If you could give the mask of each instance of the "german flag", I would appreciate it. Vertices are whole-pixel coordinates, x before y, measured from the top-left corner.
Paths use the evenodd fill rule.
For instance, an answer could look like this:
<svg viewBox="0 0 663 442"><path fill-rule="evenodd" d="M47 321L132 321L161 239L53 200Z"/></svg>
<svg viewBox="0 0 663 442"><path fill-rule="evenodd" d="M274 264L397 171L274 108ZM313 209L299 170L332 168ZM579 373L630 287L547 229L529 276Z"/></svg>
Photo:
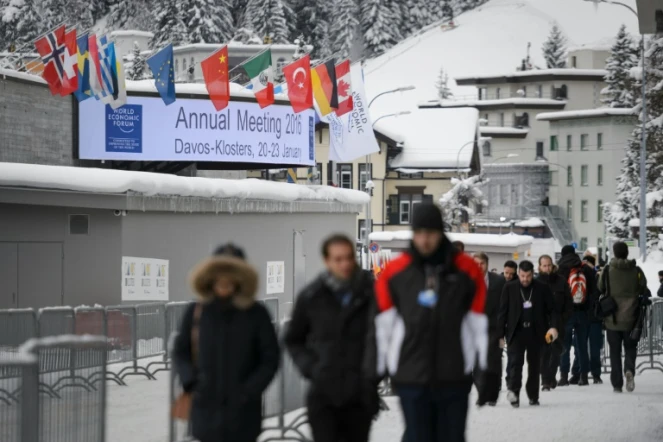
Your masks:
<svg viewBox="0 0 663 442"><path fill-rule="evenodd" d="M314 97L322 116L328 115L338 108L338 97L335 58L315 67L311 72L311 77Z"/></svg>

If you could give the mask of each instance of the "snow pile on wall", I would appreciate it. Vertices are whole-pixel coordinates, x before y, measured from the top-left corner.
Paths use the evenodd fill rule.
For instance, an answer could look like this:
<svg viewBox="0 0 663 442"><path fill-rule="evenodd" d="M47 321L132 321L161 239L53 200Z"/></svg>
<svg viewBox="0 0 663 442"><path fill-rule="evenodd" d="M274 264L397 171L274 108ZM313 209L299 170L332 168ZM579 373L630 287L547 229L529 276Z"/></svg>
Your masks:
<svg viewBox="0 0 663 442"><path fill-rule="evenodd" d="M542 227L545 225L543 221L540 218L532 217L526 220L520 221L516 223L517 228L518 227L525 228L535 228Z"/></svg>
<svg viewBox="0 0 663 442"><path fill-rule="evenodd" d="M540 121L549 121L580 118L588 118L606 116L633 116L637 115L634 109L614 108L597 108L599 109L594 109L571 111L566 111L542 113L537 115L536 119Z"/></svg>
<svg viewBox="0 0 663 442"><path fill-rule="evenodd" d="M452 241L462 241L465 245L478 246L510 247L515 248L517 247L530 245L535 241L533 237L525 235L507 234L503 235L491 234L455 233L446 233L447 237ZM408 241L412 239L412 230L402 230L400 231L393 231L373 232L368 236L371 241L385 242L396 241Z"/></svg>
<svg viewBox="0 0 663 442"><path fill-rule="evenodd" d="M368 194L356 190L342 189L326 186L310 186L273 182L255 179L234 180L193 177L186 177L164 174L106 169L53 166L13 163L0 163L0 186L54 189L111 194L121 194L131 191L148 196L184 196L208 198L265 200L280 201L336 201L342 203L361 205L367 203L369 199Z"/></svg>

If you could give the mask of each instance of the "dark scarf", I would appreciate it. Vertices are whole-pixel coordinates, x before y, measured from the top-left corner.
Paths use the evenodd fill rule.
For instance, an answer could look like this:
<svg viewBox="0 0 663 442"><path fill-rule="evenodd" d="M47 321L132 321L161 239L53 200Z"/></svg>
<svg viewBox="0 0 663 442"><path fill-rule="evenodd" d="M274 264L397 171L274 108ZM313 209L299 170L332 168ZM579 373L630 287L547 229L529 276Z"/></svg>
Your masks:
<svg viewBox="0 0 663 442"><path fill-rule="evenodd" d="M357 270L349 280L342 280L333 275L328 270L322 273L322 279L324 284L338 300L343 305L347 305L349 299L352 295L353 284L359 272Z"/></svg>

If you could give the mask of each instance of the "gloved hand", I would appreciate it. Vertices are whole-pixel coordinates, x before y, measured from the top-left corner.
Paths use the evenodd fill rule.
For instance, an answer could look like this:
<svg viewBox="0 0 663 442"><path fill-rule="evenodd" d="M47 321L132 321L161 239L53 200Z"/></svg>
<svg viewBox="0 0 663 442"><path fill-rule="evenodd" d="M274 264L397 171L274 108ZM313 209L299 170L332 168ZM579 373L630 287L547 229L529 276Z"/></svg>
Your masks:
<svg viewBox="0 0 663 442"><path fill-rule="evenodd" d="M546 336L546 342L549 344L555 341L558 337L558 332L555 328L551 328L547 331Z"/></svg>

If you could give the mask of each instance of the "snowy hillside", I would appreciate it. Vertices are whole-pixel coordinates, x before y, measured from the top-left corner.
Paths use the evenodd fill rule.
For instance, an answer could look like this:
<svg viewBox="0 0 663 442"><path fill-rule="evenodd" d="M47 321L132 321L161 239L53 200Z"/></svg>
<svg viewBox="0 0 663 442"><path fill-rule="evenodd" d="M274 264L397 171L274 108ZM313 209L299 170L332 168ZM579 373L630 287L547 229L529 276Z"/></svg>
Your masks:
<svg viewBox="0 0 663 442"><path fill-rule="evenodd" d="M456 20L457 28L447 30L438 25L405 40L381 56L366 62L364 67L367 93L370 99L381 92L405 85L415 85L417 90L380 97L372 108L373 118L407 108L414 108L418 102L436 99L436 82L441 66L450 76L449 85L456 96L466 98L477 93L474 87L457 87L452 79L456 77L484 74L502 74L514 71L526 55L527 43L532 42L531 55L534 66L546 67L541 48L549 33L552 23L557 22L568 41L568 47L606 46L616 35L621 24L625 24L629 32L637 34L637 19L623 7L606 4L597 5L581 0L491 0L478 8L460 15ZM635 0L624 0L625 3L635 7Z"/></svg>

